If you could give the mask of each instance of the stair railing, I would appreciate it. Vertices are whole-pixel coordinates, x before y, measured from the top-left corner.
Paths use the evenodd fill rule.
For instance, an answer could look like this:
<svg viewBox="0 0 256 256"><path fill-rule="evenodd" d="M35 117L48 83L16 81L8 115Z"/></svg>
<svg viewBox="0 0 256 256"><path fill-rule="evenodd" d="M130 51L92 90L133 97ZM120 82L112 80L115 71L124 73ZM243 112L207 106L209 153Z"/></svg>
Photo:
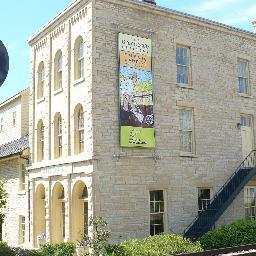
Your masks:
<svg viewBox="0 0 256 256"><path fill-rule="evenodd" d="M213 202L219 195L224 189L227 185L241 169L247 169L256 167L256 150L252 150L243 161L236 170L229 178L225 183L218 191L214 196L209 202L208 206L210 206ZM183 234L185 235L187 232L202 215L206 212L208 208L206 208L198 214L188 227L186 228ZM214 209L208 209L211 210L216 210ZM207 215L206 217L208 217Z"/></svg>

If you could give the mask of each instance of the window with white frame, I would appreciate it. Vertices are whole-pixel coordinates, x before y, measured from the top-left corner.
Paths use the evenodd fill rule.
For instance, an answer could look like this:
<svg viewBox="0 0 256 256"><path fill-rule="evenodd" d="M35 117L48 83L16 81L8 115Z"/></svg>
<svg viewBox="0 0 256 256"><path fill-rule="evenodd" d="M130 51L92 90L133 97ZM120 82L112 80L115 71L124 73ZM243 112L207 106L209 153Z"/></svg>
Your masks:
<svg viewBox="0 0 256 256"><path fill-rule="evenodd" d="M55 146L54 144L55 152L55 158L58 158L62 156L62 118L60 113L58 113L55 115L54 122L54 128L55 132L54 136L54 140Z"/></svg>
<svg viewBox="0 0 256 256"><path fill-rule="evenodd" d="M24 244L25 242L25 233L26 235L25 231L26 233L25 226L25 216L20 215L19 218L19 242L20 244Z"/></svg>
<svg viewBox="0 0 256 256"><path fill-rule="evenodd" d="M241 126L248 127L252 126L251 125L251 117L248 115L241 115Z"/></svg>
<svg viewBox="0 0 256 256"><path fill-rule="evenodd" d="M160 234L164 232L164 216L165 212L164 199L164 194L163 190L156 190L154 191L150 191L150 234L151 236Z"/></svg>
<svg viewBox="0 0 256 256"><path fill-rule="evenodd" d="M44 64L45 63L41 62L38 67L38 82L37 95L37 99L41 99L44 95L44 87L45 73Z"/></svg>
<svg viewBox="0 0 256 256"><path fill-rule="evenodd" d="M180 149L182 152L186 152L193 153L194 151L194 141L193 122L193 110L191 109L181 109L179 110L180 122Z"/></svg>
<svg viewBox="0 0 256 256"><path fill-rule="evenodd" d="M249 219L256 219L256 186L247 186L249 187L245 187L244 191L244 195L245 213L245 217Z"/></svg>
<svg viewBox="0 0 256 256"><path fill-rule="evenodd" d="M25 181L26 169L25 164L21 164L19 179L19 189L20 191L25 190Z"/></svg>
<svg viewBox="0 0 256 256"><path fill-rule="evenodd" d="M74 113L75 131L75 142L75 154L79 154L84 151L84 115L83 108L81 104L78 104L75 109Z"/></svg>
<svg viewBox="0 0 256 256"><path fill-rule="evenodd" d="M250 93L249 86L249 62L246 60L239 59L238 62L238 75L239 89L239 93L245 94L249 94Z"/></svg>
<svg viewBox="0 0 256 256"><path fill-rule="evenodd" d="M13 114L13 125L15 128L16 124L16 111L14 111Z"/></svg>
<svg viewBox="0 0 256 256"><path fill-rule="evenodd" d="M61 50L58 50L55 56L55 71L54 69L55 76L55 80L54 89L57 90L61 88L62 88L62 54Z"/></svg>
<svg viewBox="0 0 256 256"><path fill-rule="evenodd" d="M182 84L189 84L190 82L190 58L189 60L190 52L190 48L188 47L181 46L177 46L176 51L176 56L177 74L177 83Z"/></svg>
<svg viewBox="0 0 256 256"><path fill-rule="evenodd" d="M83 39L80 35L76 40L75 42L74 51L74 66L75 64L74 76L75 80L79 79L83 77L84 77L84 46Z"/></svg>
<svg viewBox="0 0 256 256"><path fill-rule="evenodd" d="M198 212L200 212L206 209L208 205L210 202L210 188L198 188Z"/></svg>
<svg viewBox="0 0 256 256"><path fill-rule="evenodd" d="M37 161L39 162L43 160L44 160L44 125L42 120L41 119L38 123L37 128Z"/></svg>

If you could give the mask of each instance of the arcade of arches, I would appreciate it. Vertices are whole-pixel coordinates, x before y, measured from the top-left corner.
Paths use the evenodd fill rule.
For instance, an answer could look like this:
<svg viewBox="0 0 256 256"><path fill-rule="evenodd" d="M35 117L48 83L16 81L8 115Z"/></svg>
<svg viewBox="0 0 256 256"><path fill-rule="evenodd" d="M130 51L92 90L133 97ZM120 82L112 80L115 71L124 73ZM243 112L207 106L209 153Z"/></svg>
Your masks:
<svg viewBox="0 0 256 256"><path fill-rule="evenodd" d="M39 247L41 243L49 242L54 243L69 241L75 241L80 240L83 234L88 234L88 190L85 181L79 180L72 186L70 198L68 195L68 191L66 191L63 184L58 181L52 186L50 193L46 193L46 189L43 183L38 183L35 189L34 199L33 216L34 221L33 232L34 246Z"/></svg>

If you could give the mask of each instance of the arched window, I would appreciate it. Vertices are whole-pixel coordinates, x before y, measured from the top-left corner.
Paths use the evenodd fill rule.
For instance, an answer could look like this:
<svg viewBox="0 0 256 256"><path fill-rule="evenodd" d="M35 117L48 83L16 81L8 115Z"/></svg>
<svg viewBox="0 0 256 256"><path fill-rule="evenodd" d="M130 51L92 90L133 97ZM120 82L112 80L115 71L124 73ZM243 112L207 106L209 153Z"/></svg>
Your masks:
<svg viewBox="0 0 256 256"><path fill-rule="evenodd" d="M42 62L41 61L38 67L38 82L37 95L37 99L39 99L43 97L44 95L44 86L45 74L44 63Z"/></svg>
<svg viewBox="0 0 256 256"><path fill-rule="evenodd" d="M55 56L54 65L55 66L54 69L54 89L56 90L61 88L62 86L62 54L61 50L58 50Z"/></svg>
<svg viewBox="0 0 256 256"><path fill-rule="evenodd" d="M80 35L76 40L75 42L74 49L74 79L76 80L81 78L84 77L84 46L83 39Z"/></svg>
<svg viewBox="0 0 256 256"><path fill-rule="evenodd" d="M87 187L84 182L80 180L76 182L73 188L72 195L72 241L76 241L80 239L81 239L81 235L85 235L88 234L88 192Z"/></svg>
<svg viewBox="0 0 256 256"><path fill-rule="evenodd" d="M75 123L74 125L75 129L75 154L78 154L84 151L84 118L83 107L79 103L75 109L74 119Z"/></svg>
<svg viewBox="0 0 256 256"><path fill-rule="evenodd" d="M65 229L65 216L66 212L65 207L65 193L64 188L62 184L58 182L54 186L52 193L52 200L53 198L52 207L52 242L55 243L59 243L64 241L65 239L66 234Z"/></svg>
<svg viewBox="0 0 256 256"><path fill-rule="evenodd" d="M41 184L39 184L36 190L35 195L34 214L34 245L35 247L39 247L41 245L37 244L38 242L38 236L42 237L40 238L45 238L46 234L46 218L45 220L46 214L45 215L46 210L45 193L45 187Z"/></svg>
<svg viewBox="0 0 256 256"><path fill-rule="evenodd" d="M37 127L37 161L39 162L43 160L44 158L44 126L42 120L39 120Z"/></svg>
<svg viewBox="0 0 256 256"><path fill-rule="evenodd" d="M54 122L54 152L55 158L58 158L62 156L62 118L60 113L58 113L55 115Z"/></svg>

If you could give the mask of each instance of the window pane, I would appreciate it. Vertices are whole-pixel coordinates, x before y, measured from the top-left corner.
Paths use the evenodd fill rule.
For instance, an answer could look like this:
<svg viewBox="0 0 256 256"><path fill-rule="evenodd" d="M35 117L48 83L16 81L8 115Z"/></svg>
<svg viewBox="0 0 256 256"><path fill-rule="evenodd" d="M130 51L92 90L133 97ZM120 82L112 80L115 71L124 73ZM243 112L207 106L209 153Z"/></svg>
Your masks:
<svg viewBox="0 0 256 256"><path fill-rule="evenodd" d="M188 83L188 71L186 66L177 66L177 83L181 83L186 84Z"/></svg>
<svg viewBox="0 0 256 256"><path fill-rule="evenodd" d="M192 152L192 132L188 131L181 131L180 140L181 150L185 152Z"/></svg>
<svg viewBox="0 0 256 256"><path fill-rule="evenodd" d="M83 46L83 42L80 42L79 47L79 52L78 57L79 59L84 57L84 51Z"/></svg>
<svg viewBox="0 0 256 256"><path fill-rule="evenodd" d="M201 211L207 208L208 205L210 201L210 189L206 189L208 188L204 189L198 189L198 210Z"/></svg>
<svg viewBox="0 0 256 256"><path fill-rule="evenodd" d="M163 215L164 214L155 214L150 216L150 235L158 235L162 233L163 232L164 232Z"/></svg>
<svg viewBox="0 0 256 256"><path fill-rule="evenodd" d="M176 50L176 64L185 65L185 66L188 65L188 50L189 49L185 48L178 47Z"/></svg>
<svg viewBox="0 0 256 256"><path fill-rule="evenodd" d="M192 130L192 110L180 110L180 124L181 130Z"/></svg>
<svg viewBox="0 0 256 256"><path fill-rule="evenodd" d="M161 190L157 190L159 191L150 191L150 234L153 235L159 234L163 232L164 230L164 202L163 191Z"/></svg>
<svg viewBox="0 0 256 256"><path fill-rule="evenodd" d="M246 116L241 116L241 125L244 126L250 127L251 125L250 117Z"/></svg>
<svg viewBox="0 0 256 256"><path fill-rule="evenodd" d="M245 78L239 77L239 92L242 93L248 93L248 80Z"/></svg>

